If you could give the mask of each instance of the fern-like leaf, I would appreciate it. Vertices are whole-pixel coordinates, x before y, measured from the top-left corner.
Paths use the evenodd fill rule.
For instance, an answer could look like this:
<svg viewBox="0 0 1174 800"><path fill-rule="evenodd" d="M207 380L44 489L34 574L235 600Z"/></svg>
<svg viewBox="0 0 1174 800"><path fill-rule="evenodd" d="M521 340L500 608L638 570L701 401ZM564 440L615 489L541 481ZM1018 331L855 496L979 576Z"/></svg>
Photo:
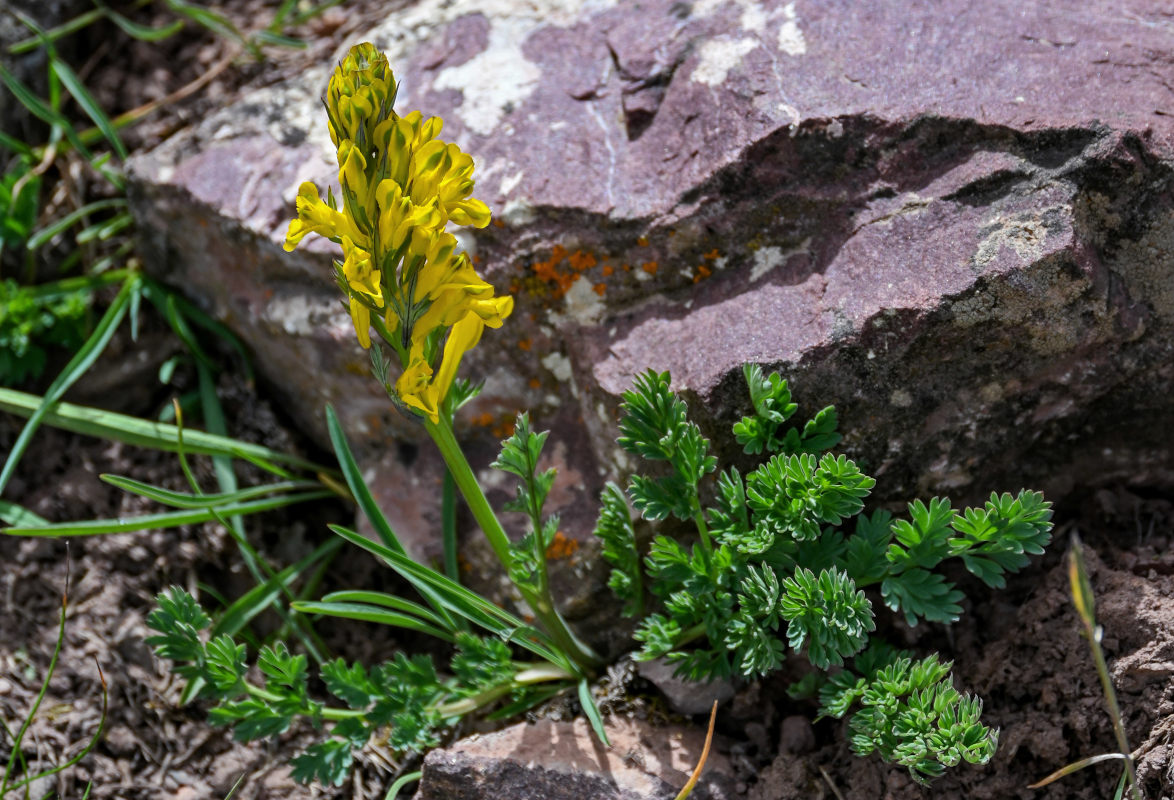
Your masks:
<svg viewBox="0 0 1174 800"><path fill-rule="evenodd" d="M784 591L781 614L788 622L787 639L796 652L806 648L809 661L815 666L822 669L843 663L844 658L859 652L867 643L868 633L875 629L871 606L863 591L858 590L848 575L836 569L825 570L817 576L809 570L799 568L793 576L783 581Z"/></svg>

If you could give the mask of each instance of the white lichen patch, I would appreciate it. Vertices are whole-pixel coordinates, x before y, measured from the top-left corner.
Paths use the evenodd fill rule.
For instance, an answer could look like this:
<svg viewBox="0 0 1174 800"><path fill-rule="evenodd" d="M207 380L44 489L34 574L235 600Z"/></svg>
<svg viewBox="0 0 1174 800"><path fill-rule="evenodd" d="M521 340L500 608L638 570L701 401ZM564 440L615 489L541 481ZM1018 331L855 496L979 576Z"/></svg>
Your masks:
<svg viewBox="0 0 1174 800"><path fill-rule="evenodd" d="M534 90L541 76L540 68L525 58L522 47L528 35L535 27L534 20L525 18L505 18L491 21L487 47L465 63L442 70L433 81L434 90L456 89L462 92L462 103L456 110L467 128L481 135L490 135L499 124L506 108L520 106Z"/></svg>
<svg viewBox="0 0 1174 800"><path fill-rule="evenodd" d="M498 217L504 224L513 227L521 227L531 224L536 218L536 211L530 203L520 198L509 200L502 209Z"/></svg>
<svg viewBox="0 0 1174 800"><path fill-rule="evenodd" d="M558 382L565 382L570 380L572 376L572 367L569 358L561 353L557 352L553 352L548 354L541 359L541 363L552 375Z"/></svg>
<svg viewBox="0 0 1174 800"><path fill-rule="evenodd" d="M601 319L605 310L605 305L602 298L594 289L588 280L578 280L573 283L564 295L564 306L562 312L551 315L552 321L561 327L565 320L570 319L582 325L594 325Z"/></svg>
<svg viewBox="0 0 1174 800"><path fill-rule="evenodd" d="M500 187L500 194L504 196L508 195L519 183L524 175L524 170L520 170L510 176L506 176L502 181Z"/></svg>
<svg viewBox="0 0 1174 800"><path fill-rule="evenodd" d="M760 45L758 40L753 38L728 39L723 36L705 41L700 48L699 61L691 76L691 80L710 86L718 86L725 82L729 72L740 64L746 55Z"/></svg>
<svg viewBox="0 0 1174 800"><path fill-rule="evenodd" d="M751 271L750 282L755 282L777 267L784 263L783 252L781 248L773 246L765 246L754 252L754 263Z"/></svg>
<svg viewBox="0 0 1174 800"><path fill-rule="evenodd" d="M809 252L811 239L808 237L795 247L785 250L776 246L764 246L754 252L754 262L751 270L750 279L751 284L758 281L774 269L785 264L793 256Z"/></svg>
<svg viewBox="0 0 1174 800"><path fill-rule="evenodd" d="M496 368L485 377L482 393L490 397L512 397L524 395L526 389L526 381L514 370L503 368Z"/></svg>
<svg viewBox="0 0 1174 800"><path fill-rule="evenodd" d="M778 37L778 48L786 54L794 56L802 55L807 52L807 44L803 33L799 26L799 19L793 1L783 8L785 19L780 27Z"/></svg>
<svg viewBox="0 0 1174 800"><path fill-rule="evenodd" d="M266 321L280 327L287 335L308 336L322 332L324 328L329 328L341 330L350 328L350 322L335 297L317 299L301 294L275 296L264 308L263 316Z"/></svg>

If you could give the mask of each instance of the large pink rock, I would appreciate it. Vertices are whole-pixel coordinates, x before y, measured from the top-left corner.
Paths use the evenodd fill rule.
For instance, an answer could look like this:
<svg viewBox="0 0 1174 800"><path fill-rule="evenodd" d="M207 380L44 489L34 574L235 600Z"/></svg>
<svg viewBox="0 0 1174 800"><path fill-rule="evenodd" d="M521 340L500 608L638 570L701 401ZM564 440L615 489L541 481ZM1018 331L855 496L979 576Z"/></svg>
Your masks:
<svg viewBox="0 0 1174 800"><path fill-rule="evenodd" d="M618 396L644 368L669 369L705 429L730 456L728 425L747 409L739 367L753 360L790 376L803 410L838 405L847 451L880 477L876 496L885 501L941 491L970 502L994 489L1043 488L1059 500L1075 487L1123 478L1157 485L1173 483L1174 343L1174 44L1159 2L857 2L725 0L618 2L425 0L394 12L368 37L387 52L402 82L398 108L443 116L447 135L478 158L478 192L499 222L467 239L487 277L518 298L513 318L479 345L467 370L488 380L464 432L482 468L515 410L529 408L537 426L556 428L548 446L566 481L548 510L563 512L566 535L587 539L599 485L632 466L613 446ZM395 413L372 380L330 279L328 246L287 255L279 247L299 181L334 182L331 150L319 101L330 64L293 81L262 90L134 161L132 196L151 270L179 285L251 343L260 373L285 397L285 406L322 441L322 404L333 402L365 454L388 513L417 552L435 553L437 462L419 427ZM498 480L495 499L513 490Z"/></svg>

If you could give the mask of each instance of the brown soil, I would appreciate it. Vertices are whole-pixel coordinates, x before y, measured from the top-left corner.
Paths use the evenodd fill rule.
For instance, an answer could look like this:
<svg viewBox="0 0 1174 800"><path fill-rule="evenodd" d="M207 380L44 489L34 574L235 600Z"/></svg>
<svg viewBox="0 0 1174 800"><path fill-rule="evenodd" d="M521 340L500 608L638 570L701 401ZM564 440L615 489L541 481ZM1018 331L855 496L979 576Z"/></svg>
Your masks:
<svg viewBox="0 0 1174 800"><path fill-rule="evenodd" d="M1105 647L1148 799L1174 794L1174 533L1172 502L1138 487L1108 487L1059 513L1062 532L1050 552L996 596L962 580L975 599L949 631L935 625L899 632L908 645L955 659L958 684L984 697L987 723L1002 728L1000 749L991 766L960 768L923 790L902 770L850 754L841 724L828 721L804 728L812 708L788 700L781 680L746 689L726 718L722 748L741 769L748 798L1110 798L1120 768L1102 763L1037 791L1025 786L1073 760L1117 749L1087 643L1079 636L1062 556L1067 533L1078 530L1086 540ZM204 583L232 599L251 586L231 539L215 525L201 527L62 542L0 538L0 719L17 726L31 706L53 651L62 593L71 574L66 644L48 693L25 742L25 757L42 769L79 751L98 725L103 677L109 692L109 716L103 741L79 764L37 787L61 797L81 797L90 781L94 798L214 798L382 797L394 771L374 752L364 754L352 781L340 789L318 790L294 785L284 762L313 734L303 729L270 743L236 744L227 731L208 726L203 706L179 707L180 685L142 642L154 595L173 583L196 591ZM5 495L53 521L142 514L149 506L96 480L109 471L177 489L186 487L175 457L42 428ZM115 29L96 28L86 35L92 64L83 70L112 114L172 93L230 56L233 46L206 33L186 33L160 45L120 40ZM242 56L199 93L158 113L128 135L128 145L146 147L248 87L275 80L328 57L347 35L367 24L386 3L354 0L294 33L310 41L305 51L274 51L263 65ZM74 399L143 415L156 415L170 390L152 383L157 364L179 348L157 320L137 346L121 340L95 372L100 377ZM256 389L230 371L220 381L228 417L241 437L283 448L309 449ZM346 519L347 510L329 504L310 513L273 514L253 529L259 546L274 562L288 564L326 537L325 521ZM383 658L394 642L368 627L332 625L329 645L352 660ZM327 579L352 585L379 580L369 560L347 555ZM272 13L274 2L232 0L226 11L246 29ZM9 451L20 421L0 414L0 453ZM137 12L140 23L159 24L170 19L152 6ZM7 742L0 742L0 762L7 760ZM149 351L146 366L134 354ZM199 474L211 486L206 463ZM737 710L753 708L758 719Z"/></svg>
<svg viewBox="0 0 1174 800"><path fill-rule="evenodd" d="M1111 798L1121 772L1120 761L1097 764L1035 791L1026 786L1079 759L1118 750L1089 645L1081 635L1072 603L1064 554L1069 531L1082 535L1107 657L1146 798L1169 798L1174 786L1174 564L1169 547L1174 529L1174 507L1168 499L1145 498L1119 488L1097 492L1059 528L1057 538L1041 563L1022 573L997 598L975 586L971 596L980 598L950 630L952 640L930 630L917 642L918 649L935 649L955 661L956 685L977 693L985 702L984 722L1001 729L999 750L989 766L960 766L925 789L914 784L904 770L851 754L840 722L817 725L817 747L800 754L782 750L749 793L754 800L795 797L824 798Z"/></svg>

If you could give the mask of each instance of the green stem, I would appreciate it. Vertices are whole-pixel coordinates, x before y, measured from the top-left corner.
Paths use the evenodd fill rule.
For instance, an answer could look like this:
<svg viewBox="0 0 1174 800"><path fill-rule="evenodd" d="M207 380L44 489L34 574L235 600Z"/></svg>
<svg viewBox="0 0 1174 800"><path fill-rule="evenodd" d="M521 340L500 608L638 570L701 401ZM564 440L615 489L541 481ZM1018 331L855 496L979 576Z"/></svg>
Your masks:
<svg viewBox="0 0 1174 800"><path fill-rule="evenodd" d="M514 690L521 687L545 682L574 680L576 676L570 674L560 667L552 664L535 664L517 672L511 681L490 688L476 695L437 706L437 710L443 715L448 716L468 714L494 702Z"/></svg>
<svg viewBox="0 0 1174 800"><path fill-rule="evenodd" d="M437 445L452 477L499 561L508 574L511 557L510 541L478 482L454 435L450 424L442 417L438 424L425 419L425 427ZM581 667L591 670L601 665L602 661L592 649L576 637L556 609L548 591L539 593L529 588L518 586L522 596L546 631L565 654Z"/></svg>
<svg viewBox="0 0 1174 800"><path fill-rule="evenodd" d="M683 631L674 641L674 649L681 647L695 640L700 638L706 634L706 627L704 623L699 623Z"/></svg>
<svg viewBox="0 0 1174 800"><path fill-rule="evenodd" d="M694 510L693 520L698 530L703 548L707 556L712 555L713 549L712 544L704 514L697 503Z"/></svg>
<svg viewBox="0 0 1174 800"><path fill-rule="evenodd" d="M327 720L336 721L353 718L364 718L366 711L336 708L323 708L320 713L322 718ZM284 701L284 697L249 683L245 683L244 687L248 694L269 702L277 702Z"/></svg>

